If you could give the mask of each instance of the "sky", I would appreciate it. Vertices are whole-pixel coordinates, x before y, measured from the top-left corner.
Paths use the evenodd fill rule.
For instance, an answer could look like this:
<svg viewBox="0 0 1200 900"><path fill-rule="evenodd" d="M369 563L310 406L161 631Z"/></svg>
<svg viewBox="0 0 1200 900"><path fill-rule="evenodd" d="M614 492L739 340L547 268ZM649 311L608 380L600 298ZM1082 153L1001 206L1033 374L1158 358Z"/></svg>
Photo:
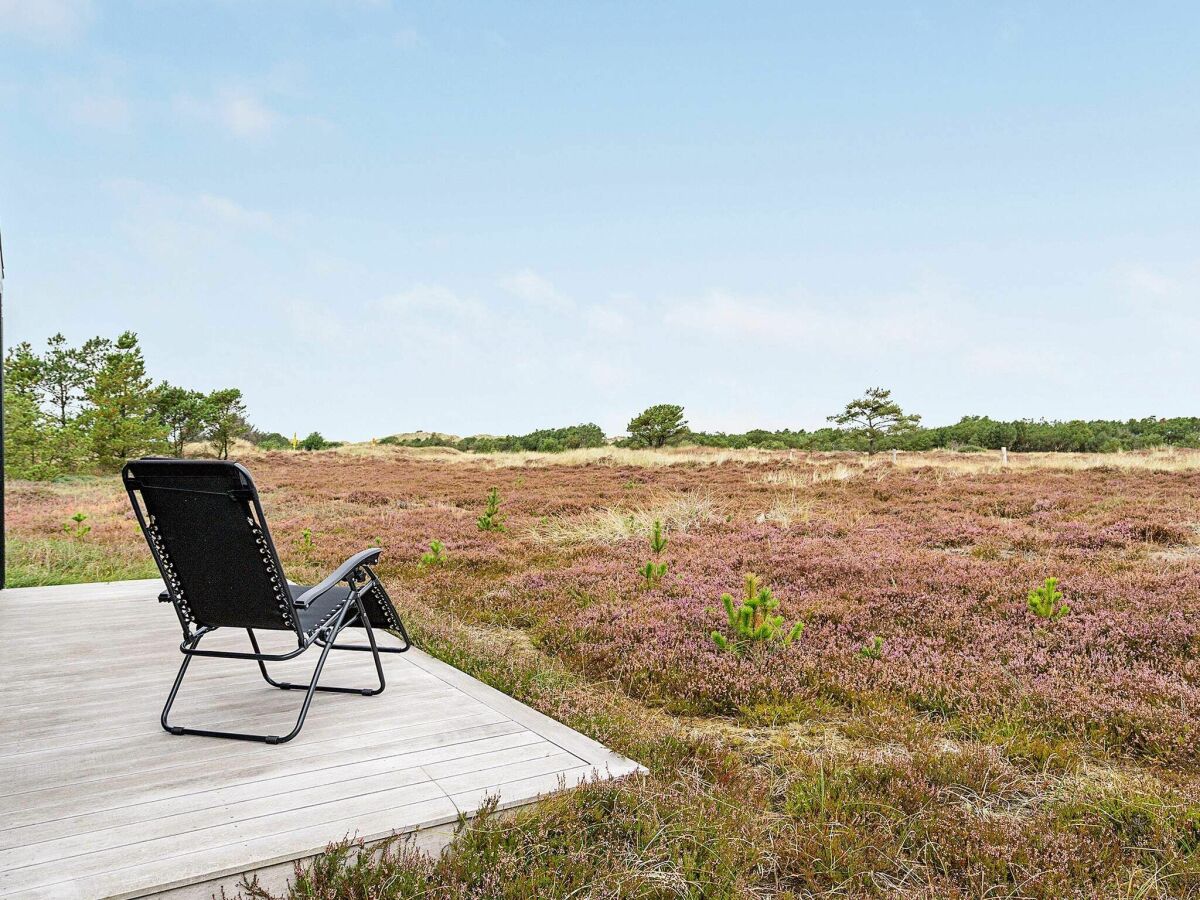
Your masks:
<svg viewBox="0 0 1200 900"><path fill-rule="evenodd" d="M402 2L0 0L0 220L5 254L4 343L138 332L153 376L200 390L239 386L258 428L352 440L416 430L502 434L593 421L613 435L648 404L681 403L694 429L815 428L867 387L881 385L932 426L973 414L1005 418L1112 418L1200 414L1200 4L1186 3Z"/></svg>

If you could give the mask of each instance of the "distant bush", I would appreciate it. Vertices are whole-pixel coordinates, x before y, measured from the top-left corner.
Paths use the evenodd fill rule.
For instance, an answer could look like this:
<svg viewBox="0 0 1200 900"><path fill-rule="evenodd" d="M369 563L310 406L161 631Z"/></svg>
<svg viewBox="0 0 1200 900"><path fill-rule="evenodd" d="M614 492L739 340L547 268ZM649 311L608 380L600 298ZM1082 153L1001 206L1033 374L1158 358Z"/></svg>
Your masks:
<svg viewBox="0 0 1200 900"><path fill-rule="evenodd" d="M605 446L606 438L602 429L592 422L568 427L538 430L525 435L494 437L465 437L456 444L457 448L465 451L486 452L531 451L555 453L567 450Z"/></svg>
<svg viewBox="0 0 1200 900"><path fill-rule="evenodd" d="M459 441L447 435L436 433L432 433L425 437L415 438L402 438L396 435L391 435L378 439L377 444L413 447L457 447Z"/></svg>
<svg viewBox="0 0 1200 900"><path fill-rule="evenodd" d="M318 432L314 431L299 442L299 448L308 451L317 451L327 449L337 446L339 444L328 441Z"/></svg>
<svg viewBox="0 0 1200 900"><path fill-rule="evenodd" d="M403 438L392 436L379 439L379 444L413 447L448 447L466 452L483 453L527 451L554 453L575 449L606 446L607 440L602 429L593 422L560 428L544 429L521 435L493 436L472 436L456 439L447 435L435 433L419 438Z"/></svg>

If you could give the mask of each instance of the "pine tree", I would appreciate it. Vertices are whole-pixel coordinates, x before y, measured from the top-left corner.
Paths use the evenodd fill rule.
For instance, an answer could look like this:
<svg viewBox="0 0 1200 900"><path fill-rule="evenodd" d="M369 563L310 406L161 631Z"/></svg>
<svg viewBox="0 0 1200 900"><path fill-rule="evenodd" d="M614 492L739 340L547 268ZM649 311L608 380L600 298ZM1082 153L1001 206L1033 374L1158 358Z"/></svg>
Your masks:
<svg viewBox="0 0 1200 900"><path fill-rule="evenodd" d="M920 421L920 416L906 414L898 404L890 399L891 391L877 387L868 389L863 397L849 402L842 413L827 418L832 422L864 437L870 454L876 452L880 441L886 437L900 434L915 429Z"/></svg>
<svg viewBox="0 0 1200 900"><path fill-rule="evenodd" d="M673 438L686 432L688 423L683 417L683 406L671 404L659 404L648 408L630 421L627 427L632 439L639 444L650 447L662 447Z"/></svg>
<svg viewBox="0 0 1200 900"><path fill-rule="evenodd" d="M183 457L185 445L200 438L206 426L205 417L208 412L207 398L200 392L186 389L163 382L155 389L153 403L158 420L168 430L167 441L173 456Z"/></svg>
<svg viewBox="0 0 1200 900"><path fill-rule="evenodd" d="M168 431L153 413L151 381L146 372L145 362L135 333L127 331L105 352L94 379L87 391L87 398L91 405L80 417L88 435L92 454L100 466L107 469L118 469L128 459L162 449Z"/></svg>
<svg viewBox="0 0 1200 900"><path fill-rule="evenodd" d="M5 474L13 478L42 479L54 478L64 470L57 460L51 438L53 422L40 404L39 386L42 378L42 361L28 342L23 342L10 349L4 360L5 371L4 386Z"/></svg>
<svg viewBox="0 0 1200 900"><path fill-rule="evenodd" d="M60 427L67 428L82 411L81 406L87 399L87 392L106 356L112 349L112 342L98 337L89 340L80 348L69 347L64 336L59 333L48 339L48 349L40 361L39 386L44 402L51 410Z"/></svg>
<svg viewBox="0 0 1200 900"><path fill-rule="evenodd" d="M204 400L204 417L207 424L206 435L217 458L223 460L229 458L229 452L234 440L243 436L251 430L245 417L247 412L240 389L229 388L211 392Z"/></svg>

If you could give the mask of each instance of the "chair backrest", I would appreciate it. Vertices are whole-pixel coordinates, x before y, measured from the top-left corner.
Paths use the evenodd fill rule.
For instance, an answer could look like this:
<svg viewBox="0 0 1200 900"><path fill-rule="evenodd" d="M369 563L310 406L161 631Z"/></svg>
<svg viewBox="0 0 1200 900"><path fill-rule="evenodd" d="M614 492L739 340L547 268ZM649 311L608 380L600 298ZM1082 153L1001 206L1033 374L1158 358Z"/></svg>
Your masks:
<svg viewBox="0 0 1200 900"><path fill-rule="evenodd" d="M193 626L224 626L295 631L302 638L285 576L262 513L257 491L249 472L239 464L225 461L168 459L151 457L128 462L121 473L135 512L186 632Z"/></svg>

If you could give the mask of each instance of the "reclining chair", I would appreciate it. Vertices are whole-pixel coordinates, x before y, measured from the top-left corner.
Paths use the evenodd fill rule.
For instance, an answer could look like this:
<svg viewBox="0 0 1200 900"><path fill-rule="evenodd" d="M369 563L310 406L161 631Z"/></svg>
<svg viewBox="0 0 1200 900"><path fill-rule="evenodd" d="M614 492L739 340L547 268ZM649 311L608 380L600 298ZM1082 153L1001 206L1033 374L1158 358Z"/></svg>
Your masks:
<svg viewBox="0 0 1200 900"><path fill-rule="evenodd" d="M183 630L182 663L161 715L162 728L174 735L190 734L280 744L300 733L315 691L376 695L386 687L380 653L406 651L410 645L409 637L382 583L371 568L382 554L378 547L355 554L315 587L298 586L286 580L250 473L237 462L148 458L127 462L121 474L140 526L167 587L158 600L173 604ZM192 658L197 656L256 661L264 679L276 689L306 691L295 727L284 736L204 730L169 724L168 717ZM356 688L319 685L319 679L330 649L371 652L378 678L378 687ZM268 673L266 662L291 660L315 644L320 647L319 659L307 685L276 681ZM246 629L253 652L198 649L202 639L220 628ZM287 653L262 653L254 630L288 631L296 636L297 648ZM380 647L375 639L376 628L393 632L404 642L402 647ZM355 627L365 631L367 644L337 643L342 630Z"/></svg>

